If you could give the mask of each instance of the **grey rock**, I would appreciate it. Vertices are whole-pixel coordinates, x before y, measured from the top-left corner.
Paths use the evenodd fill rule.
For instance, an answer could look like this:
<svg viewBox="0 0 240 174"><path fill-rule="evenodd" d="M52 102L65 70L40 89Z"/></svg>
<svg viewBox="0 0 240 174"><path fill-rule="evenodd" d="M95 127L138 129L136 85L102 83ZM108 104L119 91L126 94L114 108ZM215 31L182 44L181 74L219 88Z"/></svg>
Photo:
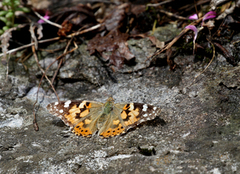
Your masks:
<svg viewBox="0 0 240 174"><path fill-rule="evenodd" d="M237 173L240 168L240 131L239 127L240 117L239 66L232 67L225 59L217 57L204 73L195 78L207 65L201 67L202 63L194 63L191 57L181 57L175 58L179 66L177 70L173 72L166 66L146 68L140 72L125 73L119 72L113 73L94 56L90 56L79 48L83 58L74 53L75 57L69 57L66 61L68 68L64 67L60 70L59 79L67 76L62 74L70 69L74 72L79 69L79 81L69 83L58 82L57 92L62 100L71 99L85 99L105 102L108 97L112 96L116 102L135 102L152 104L163 109L159 117L131 130L124 135L106 139L102 139L95 135L91 138L76 137L59 119L48 113L45 107L48 102L56 101L54 93L43 87L39 92L39 101L36 105L35 110L40 131L35 132L32 125L33 117L33 105L35 101L36 87L30 90L24 90L29 85L25 78L17 76L5 83L0 83L1 94L0 105L0 173ZM107 71L111 72L118 83L112 81ZM142 150L150 151L147 156Z"/></svg>

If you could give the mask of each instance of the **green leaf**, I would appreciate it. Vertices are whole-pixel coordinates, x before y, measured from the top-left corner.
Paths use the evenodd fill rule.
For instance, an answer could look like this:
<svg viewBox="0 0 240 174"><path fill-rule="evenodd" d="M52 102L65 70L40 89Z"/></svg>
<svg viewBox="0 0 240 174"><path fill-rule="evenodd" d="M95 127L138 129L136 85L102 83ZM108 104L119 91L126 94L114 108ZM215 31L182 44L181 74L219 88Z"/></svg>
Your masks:
<svg viewBox="0 0 240 174"><path fill-rule="evenodd" d="M4 31L0 29L0 35L4 33Z"/></svg>
<svg viewBox="0 0 240 174"><path fill-rule="evenodd" d="M11 0L4 0L3 4L4 3L8 5L11 5Z"/></svg>
<svg viewBox="0 0 240 174"><path fill-rule="evenodd" d="M8 11L0 11L0 16L5 16L7 12Z"/></svg>
<svg viewBox="0 0 240 174"><path fill-rule="evenodd" d="M0 17L0 20L4 22L5 23L7 23L8 20L4 17Z"/></svg>
<svg viewBox="0 0 240 174"><path fill-rule="evenodd" d="M6 23L6 27L7 26L11 27L12 26L12 22L11 21L7 21Z"/></svg>
<svg viewBox="0 0 240 174"><path fill-rule="evenodd" d="M17 8L16 12L17 11L22 11L26 13L29 13L30 11L30 9L25 7L21 7L23 8Z"/></svg>
<svg viewBox="0 0 240 174"><path fill-rule="evenodd" d="M15 6L19 6L20 4L21 3L17 0L15 0L14 3Z"/></svg>
<svg viewBox="0 0 240 174"><path fill-rule="evenodd" d="M9 27L8 26L4 26L3 29L5 31L9 29Z"/></svg>
<svg viewBox="0 0 240 174"><path fill-rule="evenodd" d="M28 13L30 12L30 9L26 7L23 7L22 10L23 12Z"/></svg>
<svg viewBox="0 0 240 174"><path fill-rule="evenodd" d="M5 16L6 18L10 18L14 16L14 13L10 11L11 12L8 12Z"/></svg>

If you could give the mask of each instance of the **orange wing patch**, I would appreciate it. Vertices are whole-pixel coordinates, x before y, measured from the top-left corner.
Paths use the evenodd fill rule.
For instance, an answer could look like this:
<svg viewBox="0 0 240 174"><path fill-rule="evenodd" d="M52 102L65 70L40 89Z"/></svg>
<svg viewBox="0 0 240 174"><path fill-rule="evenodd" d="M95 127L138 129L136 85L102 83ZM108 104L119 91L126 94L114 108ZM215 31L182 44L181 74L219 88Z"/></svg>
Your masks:
<svg viewBox="0 0 240 174"><path fill-rule="evenodd" d="M128 126L133 124L138 121L139 121L140 117L139 118L140 111L139 113L139 108L134 109L134 104L132 103L130 104L125 105L121 114L121 118L123 119L125 125Z"/></svg>
<svg viewBox="0 0 240 174"><path fill-rule="evenodd" d="M92 133L93 133L90 129L89 127L84 127L85 124L82 122L79 123L74 127L72 133L73 131L76 135L81 136L87 137L91 137Z"/></svg>
<svg viewBox="0 0 240 174"><path fill-rule="evenodd" d="M80 122L74 127L72 133L73 131L76 135L81 136L87 137L91 137L92 134L96 131L96 127L93 123L91 118L86 118L86 119Z"/></svg>
<svg viewBox="0 0 240 174"><path fill-rule="evenodd" d="M84 117L88 115L90 111L89 109L91 108L91 103L86 101L84 101L79 105L80 111L80 115L78 116L83 117Z"/></svg>
<svg viewBox="0 0 240 174"><path fill-rule="evenodd" d="M100 136L105 137L103 138L107 138L122 134L123 132L124 134L125 128L121 125L123 124L119 124L113 128L109 128L109 129L101 133L100 132ZM117 121L119 121L118 119Z"/></svg>
<svg viewBox="0 0 240 174"><path fill-rule="evenodd" d="M78 123L80 118L82 118L88 115L90 111L89 108L90 108L90 104L87 104L87 102L84 102L84 105L79 105L79 107L75 104L72 106L70 108L66 114L64 116L67 121L71 124L74 125Z"/></svg>

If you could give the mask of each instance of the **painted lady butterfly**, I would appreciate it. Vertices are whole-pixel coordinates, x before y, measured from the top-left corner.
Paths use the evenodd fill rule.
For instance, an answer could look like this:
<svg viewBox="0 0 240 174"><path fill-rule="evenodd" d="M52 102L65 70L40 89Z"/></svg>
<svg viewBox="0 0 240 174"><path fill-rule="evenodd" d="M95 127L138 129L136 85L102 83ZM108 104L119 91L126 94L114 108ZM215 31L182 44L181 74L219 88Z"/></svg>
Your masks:
<svg viewBox="0 0 240 174"><path fill-rule="evenodd" d="M50 113L61 118L65 124L71 127L73 132L78 136L91 137L91 135L98 131L98 135L104 138L112 137L126 132L131 128L135 127L141 123L153 119L160 114L161 110L158 108L151 105L137 103L121 104L115 104L113 98L110 97L106 103L102 103L93 101L73 101L69 100L65 102L62 101L49 104L47 107Z"/></svg>

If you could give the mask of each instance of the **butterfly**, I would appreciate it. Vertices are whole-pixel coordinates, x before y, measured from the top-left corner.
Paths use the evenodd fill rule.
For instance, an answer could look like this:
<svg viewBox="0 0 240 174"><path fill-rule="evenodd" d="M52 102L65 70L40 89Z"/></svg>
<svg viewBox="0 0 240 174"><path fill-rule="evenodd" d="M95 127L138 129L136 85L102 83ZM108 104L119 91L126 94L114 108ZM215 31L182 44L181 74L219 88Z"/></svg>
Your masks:
<svg viewBox="0 0 240 174"><path fill-rule="evenodd" d="M111 96L106 102L107 103L102 103L94 101L86 101L88 100L80 101L72 101L70 100L57 102L48 104L47 108L51 114L60 117L63 122L72 128L72 132L79 136L90 137L97 132L99 136L103 138L107 138L116 136L127 132L131 128L135 127L141 123L153 119L161 113L161 109L151 105L138 103L115 103Z"/></svg>

